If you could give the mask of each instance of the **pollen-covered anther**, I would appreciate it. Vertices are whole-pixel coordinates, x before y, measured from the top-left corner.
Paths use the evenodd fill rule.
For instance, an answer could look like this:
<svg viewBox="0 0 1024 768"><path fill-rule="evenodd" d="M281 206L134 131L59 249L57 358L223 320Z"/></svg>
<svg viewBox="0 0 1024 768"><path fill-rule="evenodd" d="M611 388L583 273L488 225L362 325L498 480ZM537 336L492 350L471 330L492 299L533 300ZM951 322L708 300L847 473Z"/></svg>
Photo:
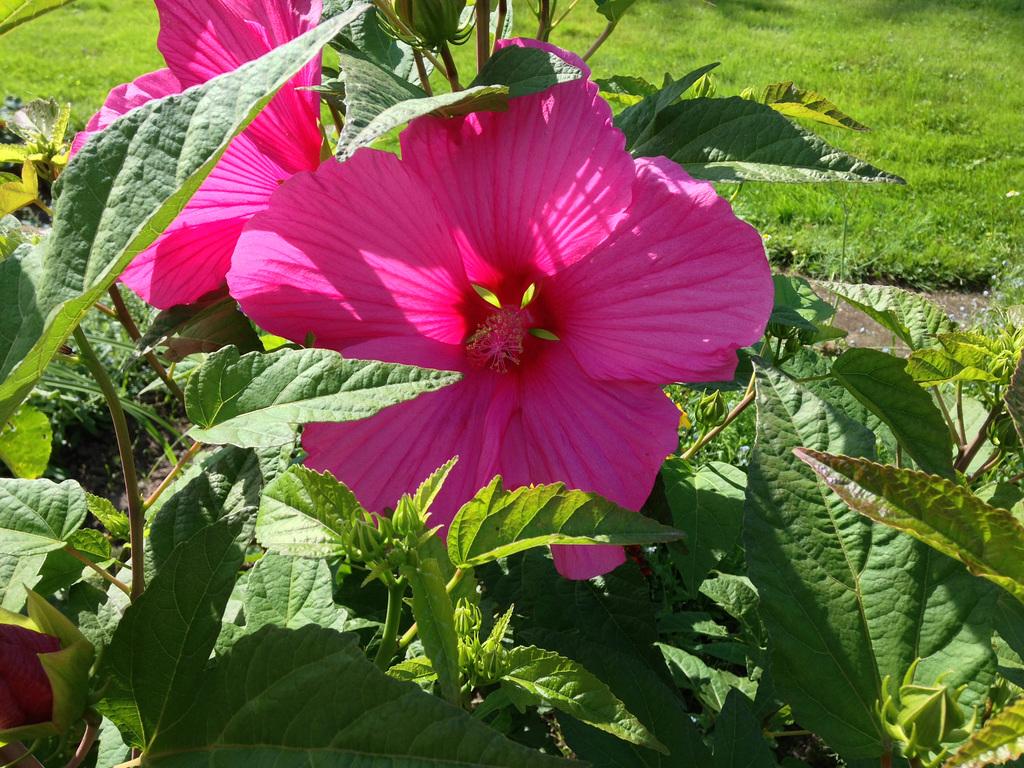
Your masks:
<svg viewBox="0 0 1024 768"><path fill-rule="evenodd" d="M479 325L466 344L468 357L473 364L479 367L488 367L501 373L505 373L509 362L519 364L523 348L523 339L525 332L524 321L519 313L508 309L502 309L492 314L484 323Z"/></svg>

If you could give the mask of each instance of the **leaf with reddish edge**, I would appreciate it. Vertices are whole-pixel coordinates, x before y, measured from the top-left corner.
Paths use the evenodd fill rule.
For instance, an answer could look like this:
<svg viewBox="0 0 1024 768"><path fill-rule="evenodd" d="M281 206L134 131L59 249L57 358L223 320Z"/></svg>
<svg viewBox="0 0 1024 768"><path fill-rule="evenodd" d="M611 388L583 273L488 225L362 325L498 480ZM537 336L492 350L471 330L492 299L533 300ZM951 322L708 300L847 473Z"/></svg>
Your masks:
<svg viewBox="0 0 1024 768"><path fill-rule="evenodd" d="M1003 400L1019 437L1024 441L1024 351L1021 356L1018 360L1015 371L1011 378L1010 383L1004 393Z"/></svg>
<svg viewBox="0 0 1024 768"><path fill-rule="evenodd" d="M1017 759L1024 753L1024 699L1020 699L999 712L978 731L950 758L944 763L943 768L980 768L984 766L996 764L1001 765Z"/></svg>
<svg viewBox="0 0 1024 768"><path fill-rule="evenodd" d="M965 564L972 574L991 580L1024 601L1024 561L1020 554L1024 549L1024 526L1008 511L987 505L964 488L950 481L918 472L804 448L794 448L795 455L806 463L852 508L871 519L905 532Z"/></svg>

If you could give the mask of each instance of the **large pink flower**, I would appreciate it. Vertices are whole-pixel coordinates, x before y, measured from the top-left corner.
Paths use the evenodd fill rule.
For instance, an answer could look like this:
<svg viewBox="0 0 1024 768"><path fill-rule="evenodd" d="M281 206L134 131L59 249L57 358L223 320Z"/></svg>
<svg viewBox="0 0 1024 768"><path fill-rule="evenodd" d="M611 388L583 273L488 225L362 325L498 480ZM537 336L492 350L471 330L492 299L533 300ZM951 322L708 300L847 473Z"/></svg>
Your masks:
<svg viewBox="0 0 1024 768"><path fill-rule="evenodd" d="M313 331L317 345L343 351L347 356L462 371L463 381L352 424L310 424L302 435L310 466L338 475L371 510L390 505L456 453L460 460L434 505L431 523L449 523L460 505L499 473L508 487L563 481L572 487L600 494L631 510L641 508L665 456L677 447L679 412L662 391L662 384L729 379L735 370L735 350L761 338L772 304L773 288L760 238L707 183L697 182L665 158L633 160L595 84L579 80L511 101L508 113L480 113L456 119L415 119L401 135L401 156L363 149L343 163L326 162L314 173L297 174L276 192L267 211L252 218L239 241L227 282L246 313L271 332L300 342ZM570 578L587 578L609 571L625 559L619 546L555 547L557 569ZM493 293L501 309L482 299L475 286ZM572 54L557 52L578 67L586 66Z"/></svg>
<svg viewBox="0 0 1024 768"><path fill-rule="evenodd" d="M311 62L289 81L242 134L232 141L224 156L178 217L151 247L139 254L120 279L148 302L160 308L191 302L222 286L241 227L255 213L265 209L270 195L282 181L299 171L315 169L320 162L319 101L317 94L295 88L320 83L320 59ZM77 151L91 134L106 127L119 116L153 99L176 93L240 66L299 36L318 24L323 0L156 0L161 22L158 46L169 67L113 89L102 108L76 138L72 150Z"/></svg>

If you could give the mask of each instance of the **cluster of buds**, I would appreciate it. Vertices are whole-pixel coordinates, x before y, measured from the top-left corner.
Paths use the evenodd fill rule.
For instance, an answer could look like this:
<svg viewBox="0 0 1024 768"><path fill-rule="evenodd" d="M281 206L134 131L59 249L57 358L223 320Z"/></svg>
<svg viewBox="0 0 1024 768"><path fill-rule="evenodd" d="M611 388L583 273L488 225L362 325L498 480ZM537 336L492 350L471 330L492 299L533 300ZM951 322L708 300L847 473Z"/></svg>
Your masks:
<svg viewBox="0 0 1024 768"><path fill-rule="evenodd" d="M898 692L898 702L889 692L890 677L886 676L882 683L882 700L875 705L882 725L888 735L900 744L905 757L920 760L925 766L938 766L947 755L948 750L942 744L962 741L973 731L977 717L976 707L970 722L965 724L966 719L957 702L966 684L955 690L941 684L944 673L930 686L916 685L913 680L920 659L916 659L907 672Z"/></svg>
<svg viewBox="0 0 1024 768"><path fill-rule="evenodd" d="M482 644L478 636L482 621L480 609L465 598L460 598L455 610L455 625L459 646L459 664L465 678L469 681L471 686L486 685L498 681L504 674L507 668L507 651L502 642L512 615L512 608L496 622L488 638Z"/></svg>
<svg viewBox="0 0 1024 768"><path fill-rule="evenodd" d="M392 9L406 31L395 29L395 25L384 23L390 34L417 49L435 49L447 43L460 44L465 43L472 31L472 18L466 23L462 24L462 15L467 4L466 0L393 0Z"/></svg>
<svg viewBox="0 0 1024 768"><path fill-rule="evenodd" d="M784 340L784 352L788 355L794 354L804 346L815 343L820 336L820 331L807 328L798 328L773 322L768 324L767 333L775 338Z"/></svg>
<svg viewBox="0 0 1024 768"><path fill-rule="evenodd" d="M95 649L72 623L42 597L29 591L27 617L0 608L0 744L65 734L74 723L81 719L88 703L90 669L95 659Z"/></svg>

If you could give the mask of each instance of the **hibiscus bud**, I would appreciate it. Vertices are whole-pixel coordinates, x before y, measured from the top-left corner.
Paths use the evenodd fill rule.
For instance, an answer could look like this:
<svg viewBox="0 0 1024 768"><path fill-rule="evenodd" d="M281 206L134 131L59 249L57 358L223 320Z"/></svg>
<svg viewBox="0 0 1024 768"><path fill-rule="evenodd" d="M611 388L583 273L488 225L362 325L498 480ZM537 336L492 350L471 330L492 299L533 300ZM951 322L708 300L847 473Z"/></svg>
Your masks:
<svg viewBox="0 0 1024 768"><path fill-rule="evenodd" d="M460 26L461 15L466 5L466 0L394 0L393 9L401 21L429 48L434 48L446 42L463 43L467 38L469 29Z"/></svg>
<svg viewBox="0 0 1024 768"><path fill-rule="evenodd" d="M380 559L384 556L388 540L384 534L372 520L362 520L354 523L346 538L346 547L348 555L355 560L363 562L372 562Z"/></svg>
<svg viewBox="0 0 1024 768"><path fill-rule="evenodd" d="M1012 419L1008 415L1004 415L989 424L987 431L987 435L992 442L1004 449L1011 450L1020 446L1021 442L1020 437L1017 432Z"/></svg>
<svg viewBox="0 0 1024 768"><path fill-rule="evenodd" d="M405 494L400 500L397 509L392 517L394 532L397 538L404 538L411 533L418 533L423 524L419 513L408 494Z"/></svg>
<svg viewBox="0 0 1024 768"><path fill-rule="evenodd" d="M27 617L0 608L0 743L53 736L65 733L83 714L88 697L89 671L95 656L94 648L71 622L39 595L29 591Z"/></svg>
<svg viewBox="0 0 1024 768"><path fill-rule="evenodd" d="M702 399L698 407L698 416L702 424L708 427L714 427L723 423L728 414L728 408L720 392L716 391Z"/></svg>
<svg viewBox="0 0 1024 768"><path fill-rule="evenodd" d="M501 678L506 670L507 650L499 643L485 642L476 660L477 673L482 681L495 681Z"/></svg>
<svg viewBox="0 0 1024 768"><path fill-rule="evenodd" d="M461 638L468 638L475 635L482 623L482 617L480 609L465 598L460 598L454 613L454 622L457 635Z"/></svg>
<svg viewBox="0 0 1024 768"><path fill-rule="evenodd" d="M710 98L714 97L717 91L717 85L714 76L709 72L699 78L692 87L694 98Z"/></svg>

